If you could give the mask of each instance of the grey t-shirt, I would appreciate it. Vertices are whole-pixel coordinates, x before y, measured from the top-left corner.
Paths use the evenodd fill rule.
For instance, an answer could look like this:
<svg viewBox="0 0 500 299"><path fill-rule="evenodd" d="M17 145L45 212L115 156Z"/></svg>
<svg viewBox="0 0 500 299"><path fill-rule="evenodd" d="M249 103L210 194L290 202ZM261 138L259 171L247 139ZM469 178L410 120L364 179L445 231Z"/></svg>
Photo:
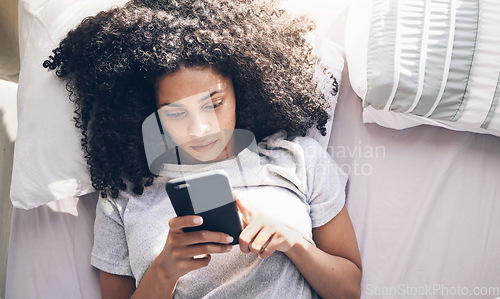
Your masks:
<svg viewBox="0 0 500 299"><path fill-rule="evenodd" d="M96 214L94 244L91 261L92 265L101 270L112 274L132 276L138 285L150 265L164 247L169 228L168 223L171 218L176 216L165 190L165 183L171 179L214 169L222 169L228 172L231 185L246 204L283 222L299 231L312 243L312 228L324 225L339 213L345 203L345 188L347 176L320 145L315 140L308 137L298 137L287 139L285 132L278 132L259 144L256 152L246 149L242 151L234 158L209 164L195 165L179 165L167 164L151 188L147 187L142 196L122 191L117 199L99 198ZM214 254L208 266L191 272L180 278L176 287L174 298L316 298L317 295L286 255L277 251L264 261L253 254L245 255L237 245L229 253Z"/></svg>

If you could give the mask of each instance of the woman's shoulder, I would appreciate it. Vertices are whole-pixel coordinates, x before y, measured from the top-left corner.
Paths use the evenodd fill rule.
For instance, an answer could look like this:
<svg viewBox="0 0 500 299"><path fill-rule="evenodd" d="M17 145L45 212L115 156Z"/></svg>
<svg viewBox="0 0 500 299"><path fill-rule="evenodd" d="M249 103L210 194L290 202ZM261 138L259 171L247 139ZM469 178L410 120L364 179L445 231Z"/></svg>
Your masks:
<svg viewBox="0 0 500 299"><path fill-rule="evenodd" d="M266 163L273 165L269 168L273 172L292 181L311 201L318 195L330 193L345 189L345 185L347 180L347 176L324 147L316 140L310 137L294 136L288 136L284 131L280 131L265 139L259 146L261 155L265 156Z"/></svg>
<svg viewBox="0 0 500 299"><path fill-rule="evenodd" d="M259 143L259 148L272 151L282 151L289 152L292 154L301 154L305 155L309 158L313 158L319 155L321 156L328 155L326 151L323 147L318 141L311 137L307 136L288 135L285 131L281 130L264 139L263 141Z"/></svg>

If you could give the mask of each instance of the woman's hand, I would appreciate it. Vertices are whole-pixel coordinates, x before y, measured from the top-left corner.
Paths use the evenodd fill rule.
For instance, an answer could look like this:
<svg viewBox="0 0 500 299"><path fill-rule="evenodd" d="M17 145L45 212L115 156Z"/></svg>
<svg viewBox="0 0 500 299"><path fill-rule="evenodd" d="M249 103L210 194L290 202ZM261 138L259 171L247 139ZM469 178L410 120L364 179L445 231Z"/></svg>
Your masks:
<svg viewBox="0 0 500 299"><path fill-rule="evenodd" d="M207 266L210 260L210 254L217 253L224 253L230 251L233 246L227 245L233 241L232 237L223 233L207 231L184 232L182 228L191 227L195 227L202 224L202 217L198 216L185 216L183 217L174 217L169 222L170 227L166 242L162 251L153 262L142 279L137 289L135 289L135 280L130 277L117 275L106 273L101 271L101 289L103 298L172 298L178 279L191 271ZM203 256L199 258L194 258L197 256Z"/></svg>
<svg viewBox="0 0 500 299"><path fill-rule="evenodd" d="M178 279L191 271L207 266L213 253L225 253L230 251L232 246L227 244L232 242L233 238L226 234L218 232L206 231L184 232L182 228L201 226L203 219L199 216L184 216L182 217L174 217L169 222L170 227L166 242L162 251L153 262L145 274L138 287L131 298L172 298ZM115 279L119 276L113 275ZM129 293L127 297L131 297Z"/></svg>
<svg viewBox="0 0 500 299"><path fill-rule="evenodd" d="M258 254L260 258L265 259L271 256L276 250L285 253L292 249L295 245L305 241L301 233L269 216L261 213L254 213L235 195L237 205L242 215L244 229L240 235L239 240L240 250L245 253L253 253Z"/></svg>
<svg viewBox="0 0 500 299"><path fill-rule="evenodd" d="M245 253L257 253L262 258L267 258L277 250L285 253L317 293L323 298L359 298L361 293L360 285L362 274L360 256L354 230L347 211L345 207L332 219L327 223L319 227L313 228L313 239L316 246L308 241L295 229L262 213L255 212L235 195L236 202L242 215L244 229L240 235L240 250Z"/></svg>
<svg viewBox="0 0 500 299"><path fill-rule="evenodd" d="M174 217L169 222L170 228L164 248L157 258L159 264L165 278L169 280L176 280L191 271L207 266L213 253L225 253L231 251L232 245L226 245L233 241L232 237L226 234L219 232L206 231L184 232L182 228L201 226L203 219L199 216L184 216L182 217Z"/></svg>

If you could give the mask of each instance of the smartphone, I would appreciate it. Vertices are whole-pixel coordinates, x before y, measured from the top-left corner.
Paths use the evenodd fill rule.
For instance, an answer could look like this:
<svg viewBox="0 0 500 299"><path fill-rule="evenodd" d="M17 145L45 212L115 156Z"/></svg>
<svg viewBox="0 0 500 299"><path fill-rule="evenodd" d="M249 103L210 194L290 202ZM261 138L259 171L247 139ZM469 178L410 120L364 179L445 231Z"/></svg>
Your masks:
<svg viewBox="0 0 500 299"><path fill-rule="evenodd" d="M242 225L227 174L224 170L215 170L171 180L166 185L166 190L177 216L198 215L202 217L203 221L202 225L195 227L184 228L184 232L203 230L222 232L232 236L234 240L231 245L239 244L239 236L242 230Z"/></svg>

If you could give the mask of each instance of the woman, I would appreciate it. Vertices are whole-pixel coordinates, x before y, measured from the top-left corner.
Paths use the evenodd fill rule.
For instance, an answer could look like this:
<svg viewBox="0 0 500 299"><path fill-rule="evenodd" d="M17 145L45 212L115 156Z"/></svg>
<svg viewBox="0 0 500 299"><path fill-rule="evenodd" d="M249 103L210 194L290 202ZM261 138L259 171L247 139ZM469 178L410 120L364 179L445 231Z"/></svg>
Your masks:
<svg viewBox="0 0 500 299"><path fill-rule="evenodd" d="M305 18L296 20L270 6L258 5L244 1L136 1L123 8L116 8L87 19L64 39L44 66L56 70L56 74L67 83L76 107L76 124L82 131L82 142L94 186L101 194L97 210L92 264L101 270L101 285L103 298L217 297L356 297L360 297L361 263L354 231L344 204L345 175L313 139L301 137L314 125L324 134L328 117L325 95L317 90L314 74L317 61L304 37L313 27ZM227 235L217 232L184 232L183 228L201 225L203 220L196 216L176 217L164 189L167 180L190 173L222 168L237 173L237 161L257 158L259 162L250 168L260 174L247 181L231 176L233 187L239 192L238 207L243 216L244 228L237 247L228 246L233 240ZM178 158L184 163L165 163L157 176L149 171L142 139L142 122L157 110L163 128L178 148ZM257 153L238 149L234 142L238 130L251 130L259 144ZM336 82L331 78L332 92L336 92Z"/></svg>

